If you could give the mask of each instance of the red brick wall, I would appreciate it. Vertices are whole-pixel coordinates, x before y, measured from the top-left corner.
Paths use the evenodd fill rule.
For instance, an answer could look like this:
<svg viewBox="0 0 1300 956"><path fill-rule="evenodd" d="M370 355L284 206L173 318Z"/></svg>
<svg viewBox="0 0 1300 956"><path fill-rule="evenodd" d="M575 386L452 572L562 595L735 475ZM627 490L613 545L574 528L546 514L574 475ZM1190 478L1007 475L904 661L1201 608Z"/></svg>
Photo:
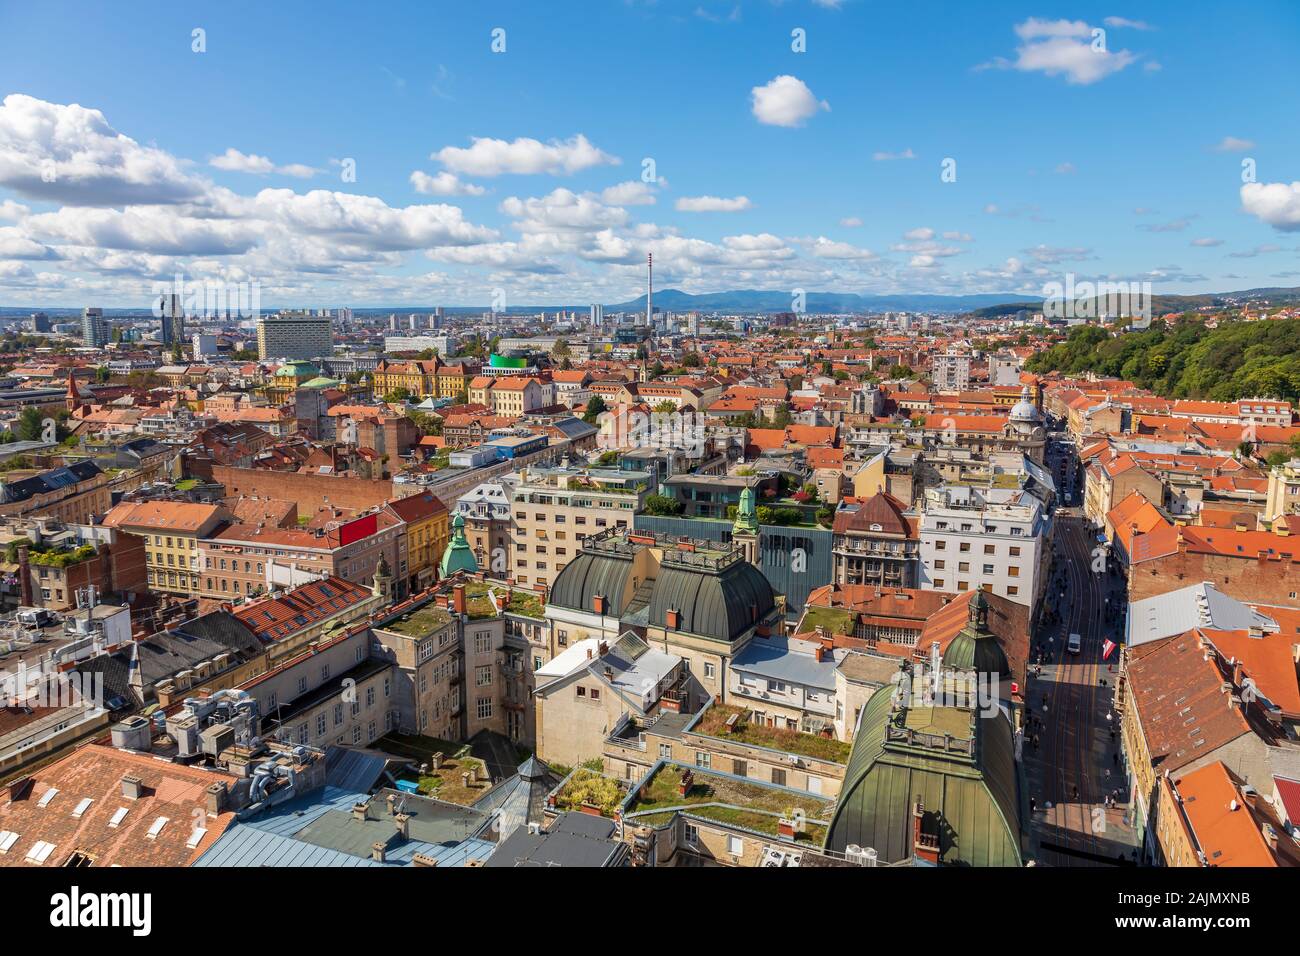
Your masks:
<svg viewBox="0 0 1300 956"><path fill-rule="evenodd" d="M326 499L332 505L355 510L368 509L400 494L389 480L325 476L211 465L188 458L186 464L192 475L223 484L226 497L255 496L269 497L297 502L299 515L313 515L322 507ZM211 474L199 474L200 470Z"/></svg>
<svg viewBox="0 0 1300 956"><path fill-rule="evenodd" d="M116 541L110 550L109 587L120 594L132 593L141 594L148 590L146 567L146 554L145 541L141 536L120 532L116 535Z"/></svg>
<svg viewBox="0 0 1300 956"><path fill-rule="evenodd" d="M1284 560L1272 555L1268 560L1182 552L1174 555L1141 563L1130 574L1129 594L1131 602L1182 588L1204 581L1210 581L1221 591L1239 600L1252 603L1283 604L1291 603L1290 593L1300 593L1300 560ZM1295 556L1300 559L1300 542L1296 542Z"/></svg>

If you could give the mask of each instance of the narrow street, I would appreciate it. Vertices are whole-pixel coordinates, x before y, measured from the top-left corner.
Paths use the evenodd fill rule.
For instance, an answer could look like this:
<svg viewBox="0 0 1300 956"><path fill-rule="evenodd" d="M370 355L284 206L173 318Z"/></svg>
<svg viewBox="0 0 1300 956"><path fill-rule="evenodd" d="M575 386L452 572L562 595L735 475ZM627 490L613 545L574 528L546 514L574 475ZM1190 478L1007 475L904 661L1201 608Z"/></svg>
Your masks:
<svg viewBox="0 0 1300 956"><path fill-rule="evenodd" d="M1122 622L1116 610L1125 598L1122 584L1093 553L1098 544L1085 519L1071 509L1061 509L1056 516L1053 571L1030 660L1042 665L1042 675L1030 677L1027 698L1032 730L1026 734L1026 776L1029 794L1036 808L1031 814L1031 847L1039 864L1059 866L1092 866L1131 863L1136 838L1125 817L1128 801L1119 729L1110 711L1118 649L1103 661L1105 640L1117 641ZM1070 633L1080 634L1080 651L1071 654L1067 645Z"/></svg>

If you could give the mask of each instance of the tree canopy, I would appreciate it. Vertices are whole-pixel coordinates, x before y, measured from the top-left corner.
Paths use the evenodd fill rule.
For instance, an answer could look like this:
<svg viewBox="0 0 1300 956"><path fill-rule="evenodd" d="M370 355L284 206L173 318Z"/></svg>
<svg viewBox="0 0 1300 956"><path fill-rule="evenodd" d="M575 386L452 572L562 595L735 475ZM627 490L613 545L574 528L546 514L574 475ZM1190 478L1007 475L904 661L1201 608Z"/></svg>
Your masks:
<svg viewBox="0 0 1300 956"><path fill-rule="evenodd" d="M1083 325L1072 330L1066 340L1028 359L1025 369L1035 372L1060 371L1067 374L1093 373L1124 379L1162 396L1227 402L1253 396L1300 400L1300 320L1228 322L1210 330L1198 319L1183 316L1171 325L1156 321L1149 329L1113 336L1103 328Z"/></svg>

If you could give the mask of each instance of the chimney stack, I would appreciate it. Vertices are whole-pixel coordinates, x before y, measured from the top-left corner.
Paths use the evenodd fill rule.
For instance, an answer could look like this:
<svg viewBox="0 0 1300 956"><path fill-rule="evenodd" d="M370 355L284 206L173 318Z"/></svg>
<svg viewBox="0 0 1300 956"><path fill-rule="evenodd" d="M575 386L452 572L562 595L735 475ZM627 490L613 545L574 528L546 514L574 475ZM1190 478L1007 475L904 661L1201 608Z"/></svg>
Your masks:
<svg viewBox="0 0 1300 956"><path fill-rule="evenodd" d="M207 814L211 816L216 816L225 811L227 804L227 792L226 785L222 782L216 782L205 788L205 806Z"/></svg>
<svg viewBox="0 0 1300 956"><path fill-rule="evenodd" d="M462 615L466 613L466 601L465 586L462 584L456 584L453 588L453 607L456 613Z"/></svg>
<svg viewBox="0 0 1300 956"><path fill-rule="evenodd" d="M17 547L17 555L19 567L20 587L20 593L23 606L28 607L34 607L34 593L29 562L29 546L24 544Z"/></svg>
<svg viewBox="0 0 1300 956"><path fill-rule="evenodd" d="M129 773L121 778L122 793L124 798L134 800L139 799L143 796L144 790L144 785L142 779Z"/></svg>

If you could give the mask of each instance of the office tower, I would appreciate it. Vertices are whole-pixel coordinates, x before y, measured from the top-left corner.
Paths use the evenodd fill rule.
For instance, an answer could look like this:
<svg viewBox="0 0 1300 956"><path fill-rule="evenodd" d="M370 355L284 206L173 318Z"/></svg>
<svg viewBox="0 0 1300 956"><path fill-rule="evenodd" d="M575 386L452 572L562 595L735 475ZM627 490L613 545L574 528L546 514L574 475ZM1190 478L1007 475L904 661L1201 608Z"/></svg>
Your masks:
<svg viewBox="0 0 1300 956"><path fill-rule="evenodd" d="M598 327L603 323L603 305L599 304L592 304L590 307L590 325Z"/></svg>
<svg viewBox="0 0 1300 956"><path fill-rule="evenodd" d="M104 317L102 308L87 307L83 309L82 324L82 330L83 344L88 347L101 348L107 345L109 341L109 325Z"/></svg>
<svg viewBox="0 0 1300 956"><path fill-rule="evenodd" d="M160 318L160 330L159 341L165 346L175 346L185 341L185 318L181 295L173 293L161 294L156 310Z"/></svg>
<svg viewBox="0 0 1300 956"><path fill-rule="evenodd" d="M259 358L263 360L270 359L303 360L331 356L333 351L333 333L332 322L329 316L313 316L306 313L281 313L259 320L257 327Z"/></svg>
<svg viewBox="0 0 1300 956"><path fill-rule="evenodd" d="M30 315L33 331L39 333L49 333L51 325L48 315L43 312L35 312Z"/></svg>

